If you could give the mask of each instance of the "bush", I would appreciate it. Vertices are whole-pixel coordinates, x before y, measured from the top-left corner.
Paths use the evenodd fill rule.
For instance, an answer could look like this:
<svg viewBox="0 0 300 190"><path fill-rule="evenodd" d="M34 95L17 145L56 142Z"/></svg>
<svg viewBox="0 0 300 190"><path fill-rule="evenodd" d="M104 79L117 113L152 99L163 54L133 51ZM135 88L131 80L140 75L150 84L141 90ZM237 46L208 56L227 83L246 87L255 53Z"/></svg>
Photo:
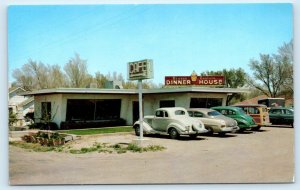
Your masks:
<svg viewBox="0 0 300 190"><path fill-rule="evenodd" d="M29 129L33 129L48 130L58 130L58 126L57 124L53 122L49 122L49 124L44 123L40 122L38 123L36 123L29 125Z"/></svg>
<svg viewBox="0 0 300 190"><path fill-rule="evenodd" d="M34 112L28 112L27 114L26 112L25 118L27 118L33 120L34 120Z"/></svg>
<svg viewBox="0 0 300 190"><path fill-rule="evenodd" d="M11 126L15 123L16 123L18 119L17 118L17 114L10 112L9 115L9 126Z"/></svg>
<svg viewBox="0 0 300 190"><path fill-rule="evenodd" d="M39 129L39 125L38 127L37 123L32 123L34 124L30 124L28 125L29 129Z"/></svg>
<svg viewBox="0 0 300 190"><path fill-rule="evenodd" d="M118 126L122 126L126 125L126 120L119 118L120 119L104 120L99 120L81 121L71 121L61 122L60 127L61 130L76 129L93 128L109 127Z"/></svg>

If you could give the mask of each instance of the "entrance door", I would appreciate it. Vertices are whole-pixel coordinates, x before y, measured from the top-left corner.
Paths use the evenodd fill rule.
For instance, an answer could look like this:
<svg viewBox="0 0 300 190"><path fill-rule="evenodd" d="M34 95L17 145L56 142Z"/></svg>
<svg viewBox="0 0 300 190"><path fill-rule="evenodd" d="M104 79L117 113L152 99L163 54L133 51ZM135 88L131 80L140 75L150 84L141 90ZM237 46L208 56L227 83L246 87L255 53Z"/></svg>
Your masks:
<svg viewBox="0 0 300 190"><path fill-rule="evenodd" d="M134 123L139 120L139 102L137 101L133 101L132 104L132 109L133 123Z"/></svg>

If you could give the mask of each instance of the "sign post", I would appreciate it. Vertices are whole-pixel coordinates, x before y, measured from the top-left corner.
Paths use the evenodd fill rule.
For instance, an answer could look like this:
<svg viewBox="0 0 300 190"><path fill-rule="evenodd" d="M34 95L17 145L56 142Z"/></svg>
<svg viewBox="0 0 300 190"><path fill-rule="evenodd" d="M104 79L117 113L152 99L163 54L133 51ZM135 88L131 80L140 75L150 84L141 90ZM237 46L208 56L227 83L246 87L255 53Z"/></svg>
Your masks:
<svg viewBox="0 0 300 190"><path fill-rule="evenodd" d="M138 80L138 86L139 102L139 115L140 131L140 140L144 139L143 138L143 114L142 99L142 80Z"/></svg>
<svg viewBox="0 0 300 190"><path fill-rule="evenodd" d="M140 145L143 138L143 120L142 93L142 80L145 79L149 79L153 78L153 61L150 59L147 59L143 60L131 62L128 63L128 80L138 80L138 89L139 109L139 117L140 135L139 139L140 141Z"/></svg>

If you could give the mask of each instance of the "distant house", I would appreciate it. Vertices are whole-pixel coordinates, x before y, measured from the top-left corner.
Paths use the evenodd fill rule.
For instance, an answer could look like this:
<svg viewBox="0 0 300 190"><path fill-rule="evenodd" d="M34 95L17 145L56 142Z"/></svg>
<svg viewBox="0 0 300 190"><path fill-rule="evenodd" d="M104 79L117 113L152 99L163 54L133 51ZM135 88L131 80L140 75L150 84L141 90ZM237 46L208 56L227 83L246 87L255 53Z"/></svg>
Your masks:
<svg viewBox="0 0 300 190"><path fill-rule="evenodd" d="M233 105L242 105L257 104L258 102L258 100L268 98L268 96L264 95L259 95L261 96L257 96L253 98L249 99L239 102L238 102Z"/></svg>
<svg viewBox="0 0 300 190"><path fill-rule="evenodd" d="M24 117L27 113L35 111L34 110L34 99L35 98L31 97L20 95L20 93L25 93L23 92L27 91L20 87L17 87L17 88L10 90L9 93L8 108L10 113L11 112L17 114L17 116L18 122L14 125L19 126L23 126L25 121L24 118Z"/></svg>
<svg viewBox="0 0 300 190"><path fill-rule="evenodd" d="M235 103L235 105L241 105L256 104L258 103L258 99L259 100L270 98L268 96L264 95L259 95L261 96L257 96L253 98L245 100L244 101ZM288 107L293 106L293 99L289 98L290 99L287 99L283 96L278 97L281 98L285 98L285 106Z"/></svg>

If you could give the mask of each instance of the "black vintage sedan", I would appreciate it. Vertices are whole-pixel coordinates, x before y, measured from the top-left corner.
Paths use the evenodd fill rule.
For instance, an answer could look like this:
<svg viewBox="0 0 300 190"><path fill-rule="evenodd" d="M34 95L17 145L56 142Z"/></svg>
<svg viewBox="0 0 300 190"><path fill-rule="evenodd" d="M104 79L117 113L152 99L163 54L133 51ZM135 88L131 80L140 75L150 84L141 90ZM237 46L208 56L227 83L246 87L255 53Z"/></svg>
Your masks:
<svg viewBox="0 0 300 190"><path fill-rule="evenodd" d="M269 113L270 122L275 125L291 125L293 128L294 124L294 110L290 108L282 107L272 107L274 108L270 108Z"/></svg>

